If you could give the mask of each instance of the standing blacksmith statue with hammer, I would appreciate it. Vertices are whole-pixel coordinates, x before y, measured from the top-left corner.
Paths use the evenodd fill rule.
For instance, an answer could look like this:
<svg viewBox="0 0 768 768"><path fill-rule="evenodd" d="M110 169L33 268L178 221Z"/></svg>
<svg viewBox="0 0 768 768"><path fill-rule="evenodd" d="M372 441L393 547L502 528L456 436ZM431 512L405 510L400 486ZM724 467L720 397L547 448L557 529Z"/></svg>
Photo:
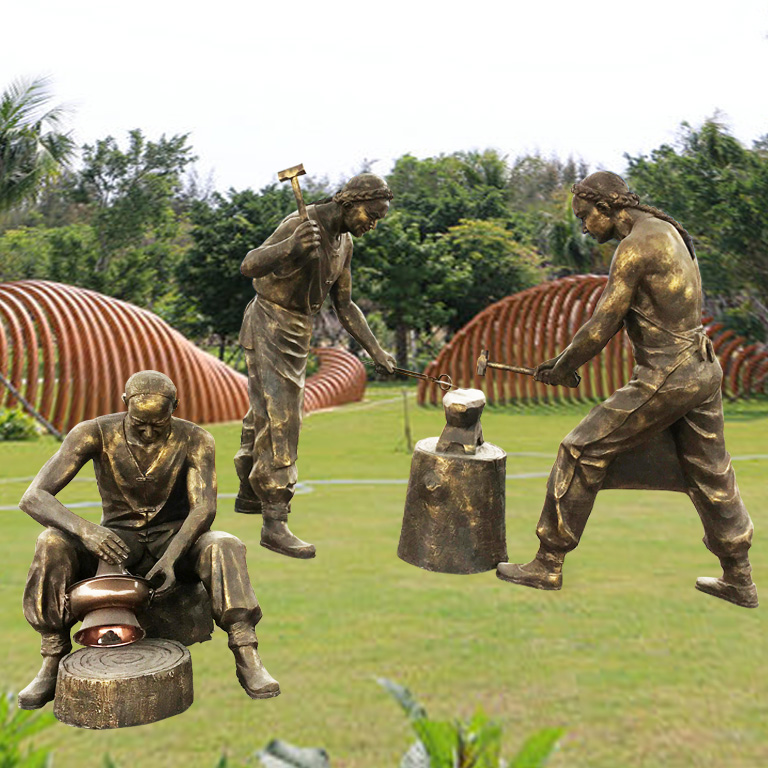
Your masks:
<svg viewBox="0 0 768 768"><path fill-rule="evenodd" d="M391 372L395 359L383 350L351 296L352 235L359 237L373 228L387 213L392 194L383 178L367 172L354 177L335 196L304 208L295 176L304 170L299 166L280 175L281 179L292 178L300 211L287 217L261 246L249 252L241 265L242 275L252 278L256 295L245 311L240 338L247 360L250 408L243 421L241 447L234 460L241 484L235 507L236 512L263 514L261 545L281 554L301 558L315 557L315 547L295 537L286 523L297 478L296 459L301 424L306 370L313 320L329 294L340 323L363 347L377 365Z"/></svg>
<svg viewBox="0 0 768 768"><path fill-rule="evenodd" d="M602 243L614 238L621 241L612 260L608 282L592 316L559 356L538 366L535 376L539 381L553 385L567 384L577 369L595 356L624 325L633 346L636 365L631 381L598 406L563 440L548 482L546 498L537 529L540 547L534 561L524 565L501 563L496 574L506 581L542 589L561 589L564 554L577 547L597 495L616 456L639 447L664 430L671 434L685 487L703 523L705 546L718 557L723 569L722 578L698 578L696 588L746 608L759 605L748 556L754 527L739 493L729 455L724 444L721 393L722 370L702 326L702 295L700 275L690 235L675 221L657 209L642 204L618 175L598 171L574 186L573 210L586 232Z"/></svg>
<svg viewBox="0 0 768 768"><path fill-rule="evenodd" d="M54 698L58 667L62 658L71 650L70 631L74 621L65 598L70 585L95 574L99 560L129 568L133 574L162 581L156 595L170 592L178 576L180 580L199 579L210 596L212 617L228 634L240 682L252 699L277 696L280 687L261 664L254 627L262 615L248 576L244 545L234 536L209 529L216 513L216 480L213 437L197 425L172 416L178 402L175 386L167 376L155 371L143 371L128 378L123 398L128 410L79 423L67 436L56 454L44 465L24 495L19 506L46 529L38 539L23 598L24 616L41 635L42 667L33 681L19 695L19 705L26 709L38 708ZM92 460L103 509L101 524L90 522L70 511L55 496Z"/></svg>

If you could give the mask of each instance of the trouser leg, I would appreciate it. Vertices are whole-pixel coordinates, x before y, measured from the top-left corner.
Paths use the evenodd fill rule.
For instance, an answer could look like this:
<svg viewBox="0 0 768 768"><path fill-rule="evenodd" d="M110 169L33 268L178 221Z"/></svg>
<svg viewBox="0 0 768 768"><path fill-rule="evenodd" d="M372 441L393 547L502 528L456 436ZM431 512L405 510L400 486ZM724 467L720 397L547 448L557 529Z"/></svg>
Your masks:
<svg viewBox="0 0 768 768"><path fill-rule="evenodd" d="M208 531L200 536L190 552L190 557L196 574L206 588L210 597L213 617L218 626L228 632L236 623L248 624L252 636L249 642L255 642L253 628L260 619L262 614L248 575L246 559L246 549L242 542L236 537L221 531Z"/></svg>
<svg viewBox="0 0 768 768"><path fill-rule="evenodd" d="M234 458L235 468L240 484L235 504L235 511L247 514L260 514L262 510L261 502L254 491L249 478L253 465L254 439L254 420L253 409L250 407L243 420L240 447Z"/></svg>
<svg viewBox="0 0 768 768"><path fill-rule="evenodd" d="M70 631L74 621L67 609L66 592L70 586L84 576L82 565L83 555L79 542L71 535L54 528L48 528L38 536L34 557L28 575L23 598L23 609L26 620L41 636L41 652L43 656L59 656L71 651Z"/></svg>
<svg viewBox="0 0 768 768"><path fill-rule="evenodd" d="M673 426L672 433L676 443L681 467L688 486L688 493L701 520L705 533L703 541L707 548L723 561L725 566L746 559L753 535L753 524L741 497L728 451L725 446L721 393L719 389L708 400L690 411Z"/></svg>
<svg viewBox="0 0 768 768"><path fill-rule="evenodd" d="M597 495L613 456L585 456L573 443L573 432L562 441L558 456L548 479L546 496L536 531L542 546L546 550L565 554L575 548L579 543L593 507ZM569 478L566 488L561 488L565 478Z"/></svg>
<svg viewBox="0 0 768 768"><path fill-rule="evenodd" d="M201 535L190 553L195 571L209 593L213 617L217 624L228 633L228 644L235 657L237 678L251 698L270 698L280 694L279 684L264 667L258 652L258 643L254 628L262 614L248 576L245 547L239 539L227 533L210 531Z"/></svg>
<svg viewBox="0 0 768 768"><path fill-rule="evenodd" d="M32 627L41 634L41 644L42 666L33 680L19 693L18 704L21 709L38 709L54 698L59 664L62 657L71 651L70 629L74 622L67 608L66 590L83 576L83 561L90 559L74 537L53 528L47 528L38 538L34 556L28 575L23 598L23 609L25 617Z"/></svg>
<svg viewBox="0 0 768 768"><path fill-rule="evenodd" d="M288 511L294 492L298 476L296 460L303 405L303 387L273 371L261 369L258 357L253 350L246 350L250 407L249 413L244 421L241 442L241 449L236 458L242 484L247 469L247 478L254 495L264 505L278 505ZM250 457L245 456L250 445Z"/></svg>
<svg viewBox="0 0 768 768"><path fill-rule="evenodd" d="M671 426L717 387L717 379L711 375L702 376L703 385L709 389L702 395L699 389L686 386L687 378L699 373L698 365L692 363L673 372L664 386L656 391L650 391L644 381L635 379L592 410L588 415L562 442L548 483L547 494L537 530L542 546L551 550L564 553L572 550L578 545L599 491L611 464L617 456L643 444L653 435Z"/></svg>

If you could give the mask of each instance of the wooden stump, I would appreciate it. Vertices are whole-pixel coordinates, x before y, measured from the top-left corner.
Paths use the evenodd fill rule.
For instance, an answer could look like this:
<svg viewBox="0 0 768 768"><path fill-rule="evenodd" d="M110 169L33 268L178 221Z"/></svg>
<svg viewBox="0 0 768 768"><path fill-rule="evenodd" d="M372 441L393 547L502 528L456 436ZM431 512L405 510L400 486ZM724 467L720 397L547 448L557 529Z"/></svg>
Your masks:
<svg viewBox="0 0 768 768"><path fill-rule="evenodd" d="M162 639L146 639L127 646L110 648L104 647L83 648L63 658L59 667L54 707L54 714L60 721L73 726L95 729L117 728L154 722L183 712L192 704L193 695L191 658L189 652L180 642Z"/></svg>

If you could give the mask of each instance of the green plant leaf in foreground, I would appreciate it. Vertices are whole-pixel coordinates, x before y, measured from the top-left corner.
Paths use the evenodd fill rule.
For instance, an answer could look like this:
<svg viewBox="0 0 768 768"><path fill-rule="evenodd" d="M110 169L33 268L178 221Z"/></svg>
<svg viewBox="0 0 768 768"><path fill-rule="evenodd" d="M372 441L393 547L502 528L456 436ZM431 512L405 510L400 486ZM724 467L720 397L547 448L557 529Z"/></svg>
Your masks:
<svg viewBox="0 0 768 768"><path fill-rule="evenodd" d="M408 717L412 720L426 718L427 714L425 709L416 699L409 689L394 682L386 678L377 678L377 682L390 693L403 709Z"/></svg>
<svg viewBox="0 0 768 768"><path fill-rule="evenodd" d="M308 748L300 748L279 740L272 740L265 749L257 752L256 756L265 768L330 768L330 761L327 753L324 749Z"/></svg>
<svg viewBox="0 0 768 768"><path fill-rule="evenodd" d="M50 751L46 749L30 750L22 751L22 742L56 722L55 717L50 713L16 709L15 704L16 695L9 694L5 697L0 697L0 768L45 768L51 764L51 756Z"/></svg>
<svg viewBox="0 0 768 768"><path fill-rule="evenodd" d="M557 748L557 743L565 731L561 728L549 728L537 732L527 739L520 751L508 766L508 768L543 768Z"/></svg>
<svg viewBox="0 0 768 768"><path fill-rule="evenodd" d="M416 741L407 751L401 760L399 768L431 768L430 759L425 747L421 741Z"/></svg>

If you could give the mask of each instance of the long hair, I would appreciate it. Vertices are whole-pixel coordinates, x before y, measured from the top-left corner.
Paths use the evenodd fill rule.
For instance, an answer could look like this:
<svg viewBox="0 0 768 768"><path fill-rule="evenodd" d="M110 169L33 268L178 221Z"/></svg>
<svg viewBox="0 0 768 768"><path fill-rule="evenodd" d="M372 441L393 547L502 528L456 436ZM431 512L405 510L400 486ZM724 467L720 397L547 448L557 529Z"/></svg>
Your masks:
<svg viewBox="0 0 768 768"><path fill-rule="evenodd" d="M573 185L571 191L575 196L594 204L603 203L614 210L630 208L647 213L670 224L677 230L684 242L692 258L696 256L692 238L685 228L677 221L666 213L655 207L641 203L638 196L630 191L625 181L619 175L606 171L599 171L588 176L583 180Z"/></svg>

